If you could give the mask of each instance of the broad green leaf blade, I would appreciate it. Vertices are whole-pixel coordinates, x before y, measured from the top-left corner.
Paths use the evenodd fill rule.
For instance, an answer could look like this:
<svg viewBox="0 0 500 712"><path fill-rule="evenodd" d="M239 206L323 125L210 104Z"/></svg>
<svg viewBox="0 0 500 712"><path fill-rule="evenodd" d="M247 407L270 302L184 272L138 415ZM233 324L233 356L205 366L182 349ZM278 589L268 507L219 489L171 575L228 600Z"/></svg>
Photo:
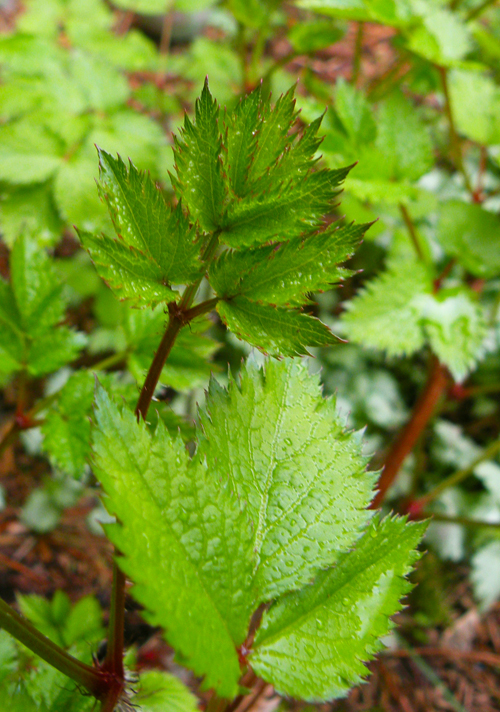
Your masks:
<svg viewBox="0 0 500 712"><path fill-rule="evenodd" d="M317 702L345 696L351 687L361 682L368 672L362 661L369 661L382 646L380 638L388 633L391 627L390 617L401 608L400 599L410 590L410 584L404 578L419 555L415 550L425 530L426 524L407 524L404 518L386 518L380 523L376 517L359 541L355 550L345 555L335 568L320 573L313 584L282 598L264 614L249 660L254 671L283 694L299 699Z"/></svg>
<svg viewBox="0 0 500 712"><path fill-rule="evenodd" d="M294 356L308 354L307 347L322 346L336 343L339 339L330 331L328 327L316 318L297 311L288 310L284 308L258 304L250 301L244 297L238 296L228 301L220 301L217 305L217 311L228 328L235 333L237 337L255 346L265 353L274 356Z"/></svg>
<svg viewBox="0 0 500 712"><path fill-rule="evenodd" d="M252 568L251 528L239 502L229 490L227 481L219 481L198 456L191 460L180 437L172 440L161 423L153 436L149 434L144 423L138 424L132 412L114 405L101 387L98 392L93 444L96 471L106 493L106 506L123 523L107 527L108 536L122 554L118 561L122 569L135 583L133 595L145 607L149 622L165 628L168 639L189 666L223 697L234 697L240 672L236 646L243 642L253 607L249 585Z"/></svg>
<svg viewBox="0 0 500 712"><path fill-rule="evenodd" d="M449 73L449 90L451 107L458 131L474 141L482 145L496 144L500 142L500 134L498 117L500 113L500 88L491 77L476 71L467 71L455 69Z"/></svg>
<svg viewBox="0 0 500 712"><path fill-rule="evenodd" d="M469 295L464 292L450 294L444 291L435 297L430 295L423 296L420 302L424 328L432 349L442 363L447 366L456 382L463 381L484 353L483 347L487 332L485 317L479 304L473 302Z"/></svg>
<svg viewBox="0 0 500 712"><path fill-rule="evenodd" d="M388 356L410 355L422 347L426 341L420 322L421 313L419 302L421 296L433 292L430 278L424 265L415 261L397 261L388 270L371 281L359 292L355 298L345 304L346 311L342 317L342 323L348 339L365 346L385 350Z"/></svg>
<svg viewBox="0 0 500 712"><path fill-rule="evenodd" d="M278 246L272 245L244 251L225 252L213 266L210 273L210 283L220 297L229 297L242 295L253 301L263 302L279 305L295 305L305 303L307 292L327 290L333 283L341 281L352 273L348 270L338 267L338 264L351 257L370 224L361 224L337 228L295 239Z"/></svg>
<svg viewBox="0 0 500 712"><path fill-rule="evenodd" d="M296 119L294 93L296 86L292 86L284 95L280 96L273 108L270 107L270 99L261 101L256 145L254 150L247 180L248 189L257 183L262 174L272 166L288 145L290 140L288 133Z"/></svg>
<svg viewBox="0 0 500 712"><path fill-rule="evenodd" d="M130 300L133 305L140 307L153 306L161 302L167 302L176 301L179 295L168 286L167 276L151 257L121 240L109 238L105 235L96 235L83 231L78 231L82 245L86 248L90 255L98 273L120 300Z"/></svg>
<svg viewBox="0 0 500 712"><path fill-rule="evenodd" d="M182 712L198 712L197 699L180 679L170 673L155 671L147 671L140 675L139 690L137 695L133 697L133 703L140 712Z"/></svg>
<svg viewBox="0 0 500 712"><path fill-rule="evenodd" d="M442 247L452 256L456 257L467 270L480 277L496 277L500 271L500 221L497 214L488 211L478 205L466 203L456 200L445 202L441 208L438 227L438 239Z"/></svg>
<svg viewBox="0 0 500 712"><path fill-rule="evenodd" d="M25 346L22 331L20 327L21 318L17 306L11 286L0 277L0 375L7 376L21 368L25 354Z"/></svg>
<svg viewBox="0 0 500 712"><path fill-rule="evenodd" d="M225 115L226 136L224 141L227 149L225 156L225 169L232 191L238 196L244 196L250 162L255 149L257 138L257 131L259 123L259 108L261 100L261 89L259 87L241 100L233 111Z"/></svg>
<svg viewBox="0 0 500 712"><path fill-rule="evenodd" d="M62 164L62 158L59 154L60 148L57 141L41 123L33 123L27 119L23 119L0 127L0 141L2 148L0 159L0 180L6 182L18 185L25 185L43 182L52 176Z"/></svg>
<svg viewBox="0 0 500 712"><path fill-rule="evenodd" d="M203 230L209 232L217 229L221 224L225 195L225 191L220 154L222 150L222 142L218 124L219 114L219 107L211 95L206 80L201 96L196 102L194 123L186 116L179 140L175 141L175 166L177 174L175 185L184 204L188 208L193 221L198 221Z"/></svg>
<svg viewBox="0 0 500 712"><path fill-rule="evenodd" d="M216 463L216 471L229 476L231 486L241 500L247 502L248 513L253 523L253 549L256 555L252 587L259 602L269 600L309 582L318 570L330 565L355 541L370 515L366 510L372 496L375 474L364 471L367 461L361 454L361 442L357 434L344 431L332 400L323 399L318 377L309 375L306 366L292 361L268 361L263 372L252 365L243 370L240 384L231 381L227 392L212 381L206 406L201 416L205 436L199 447L209 463Z"/></svg>
<svg viewBox="0 0 500 712"><path fill-rule="evenodd" d="M148 173L138 171L132 163L127 168L120 158L115 158L98 148L100 165L100 192L107 205L118 236L127 244L139 250L154 260L169 283L179 284L193 281L200 274L200 265L198 261L199 246L195 243L195 232L183 214L180 204L174 212L168 208L160 191Z"/></svg>
<svg viewBox="0 0 500 712"><path fill-rule="evenodd" d="M283 184L271 193L267 192L260 196L249 196L230 206L224 220L221 240L232 247L250 246L266 242L274 238L289 239L321 226L322 218L333 208L335 197L340 193L337 189L349 172L350 167L334 170L323 170L312 173L295 183Z"/></svg>

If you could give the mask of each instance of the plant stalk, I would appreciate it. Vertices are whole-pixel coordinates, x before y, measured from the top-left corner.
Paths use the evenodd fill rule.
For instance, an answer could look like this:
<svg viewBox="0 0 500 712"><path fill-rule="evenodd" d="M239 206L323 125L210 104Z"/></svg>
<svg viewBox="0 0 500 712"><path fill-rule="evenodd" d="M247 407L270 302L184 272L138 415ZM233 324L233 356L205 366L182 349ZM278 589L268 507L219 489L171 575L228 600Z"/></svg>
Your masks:
<svg viewBox="0 0 500 712"><path fill-rule="evenodd" d="M363 46L364 22L359 22L357 26L354 51L352 73L352 84L357 87L359 81L360 75L361 61L361 57Z"/></svg>
<svg viewBox="0 0 500 712"><path fill-rule="evenodd" d="M412 243L418 258L423 262L426 262L425 258L420 241L413 222L406 207L403 203L400 203L399 206L402 217L404 222L406 226Z"/></svg>
<svg viewBox="0 0 500 712"><path fill-rule="evenodd" d="M476 18L491 5L494 4L495 0L484 0L481 4L476 7L471 9L466 16L465 20L468 22Z"/></svg>
<svg viewBox="0 0 500 712"><path fill-rule="evenodd" d="M94 697L101 698L109 683L106 675L94 668L79 661L39 631L26 619L0 598L0 626L48 663L83 687Z"/></svg>
<svg viewBox="0 0 500 712"><path fill-rule="evenodd" d="M427 383L416 404L410 419L397 438L388 454L378 485L378 492L370 506L374 509L379 507L383 501L388 490L395 480L406 457L410 454L431 418L437 405L449 382L449 378L446 371L435 356L433 355Z"/></svg>

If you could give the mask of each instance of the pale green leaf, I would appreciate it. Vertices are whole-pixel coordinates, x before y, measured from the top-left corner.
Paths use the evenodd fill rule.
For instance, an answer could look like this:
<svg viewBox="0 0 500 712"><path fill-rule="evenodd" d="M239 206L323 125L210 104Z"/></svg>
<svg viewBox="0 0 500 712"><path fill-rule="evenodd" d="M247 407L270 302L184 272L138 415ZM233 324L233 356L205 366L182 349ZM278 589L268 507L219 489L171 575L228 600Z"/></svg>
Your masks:
<svg viewBox="0 0 500 712"><path fill-rule="evenodd" d="M449 255L456 257L467 270L480 277L492 277L497 276L500 270L500 220L497 214L487 211L479 205L466 203L456 200L452 200L443 204L440 210L437 235L440 243Z"/></svg>
<svg viewBox="0 0 500 712"><path fill-rule="evenodd" d="M4 193L0 206L0 222L2 233L2 238L8 246L12 247L18 235L25 229L35 237L38 244L42 246L51 246L58 242L62 232L62 223L53 200L50 184L40 184L9 190Z"/></svg>
<svg viewBox="0 0 500 712"><path fill-rule="evenodd" d="M196 235L183 213L180 205L174 210L168 208L161 192L147 173L138 171L131 162L128 169L119 157L115 158L105 151L98 149L100 168L100 192L108 207L117 234L127 244L141 251L153 259L168 282L179 284L192 281L199 276L200 268L198 260L199 246L195 240Z"/></svg>
<svg viewBox="0 0 500 712"><path fill-rule="evenodd" d="M388 356L410 355L421 348L426 341L420 324L421 311L418 300L420 296L431 292L430 278L424 265L415 261L399 261L371 281L350 301L344 305L346 310L342 316L342 323L347 337L354 342L370 347L384 350Z"/></svg>
<svg viewBox="0 0 500 712"><path fill-rule="evenodd" d="M480 606L483 611L488 610L500 597L500 541L491 541L476 552L472 559L472 570L471 577L475 596L479 602Z"/></svg>
<svg viewBox="0 0 500 712"><path fill-rule="evenodd" d="M253 366L243 371L239 385L232 380L226 392L215 382L211 383L205 410L201 414L204 436L200 443L200 450L209 463L217 463L217 471L229 476L230 486L247 505L247 512L253 523L253 549L255 557L252 587L258 602L269 600L310 581L317 571L332 563L353 544L369 515L366 508L372 497L374 474L365 471L367 461L361 454L361 443L356 434L345 432L332 400L323 400L318 378L309 375L306 367L300 363L268 361L263 372Z"/></svg>
<svg viewBox="0 0 500 712"><path fill-rule="evenodd" d="M51 177L61 165L61 148L58 143L41 124L32 122L28 118L0 127L0 142L2 146L2 151L0 157L0 180L18 185L40 183Z"/></svg>
<svg viewBox="0 0 500 712"><path fill-rule="evenodd" d="M500 142L499 118L500 114L500 89L493 79L482 73L455 69L449 73L449 87L450 101L454 119L458 131L474 141L484 145L496 144Z"/></svg>
<svg viewBox="0 0 500 712"><path fill-rule="evenodd" d="M110 287L119 299L127 299L133 304L141 307L155 305L161 302L175 301L179 295L168 286L168 278L161 268L150 256L136 248L129 245L121 238L112 239L104 235L96 235L83 231L78 231L83 246L87 249L100 276Z"/></svg>
<svg viewBox="0 0 500 712"><path fill-rule="evenodd" d="M464 292L450 294L444 290L436 296L428 295L424 296L419 300L424 329L433 351L442 363L448 367L455 381L463 381L484 353L484 343L487 332L485 316L480 305L474 302L469 295Z"/></svg>
<svg viewBox="0 0 500 712"><path fill-rule="evenodd" d="M157 671L148 671L141 674L138 689L138 694L133 697L133 703L140 712L185 712L198 712L197 699L180 679L169 673Z"/></svg>
<svg viewBox="0 0 500 712"><path fill-rule="evenodd" d="M235 647L243 642L252 608L249 584L252 568L251 531L247 516L230 490L224 472L217 476L199 456L190 458L180 437L172 440L163 425L159 424L154 435L150 435L142 421L138 424L133 413L112 403L104 391L99 388L93 441L95 469L106 493L106 505L121 523L107 527L107 533L122 555L119 559L120 566L135 583L133 595L145 607L149 622L164 627L169 641L197 675L204 675L206 686L215 688L222 697L235 696L240 673Z"/></svg>
<svg viewBox="0 0 500 712"><path fill-rule="evenodd" d="M301 312L252 302L240 295L230 300L217 302L217 311L228 328L235 333L237 337L255 346L265 353L274 356L295 356L309 353L306 348L336 343L338 339L327 326L317 319Z"/></svg>
<svg viewBox="0 0 500 712"><path fill-rule="evenodd" d="M95 176L97 172L95 159L90 157L86 152L79 152L69 160L64 162L54 179L53 186L53 195L60 215L65 222L77 226L81 229L89 231L106 230L111 228L111 224L105 208L97 193L95 181Z"/></svg>
<svg viewBox="0 0 500 712"><path fill-rule="evenodd" d="M467 26L456 14L446 8L436 7L434 3L422 3L417 7L421 16L421 24L415 24L415 28L409 32L407 47L417 54L434 63L441 66L453 66L466 56L472 46L472 36Z"/></svg>
<svg viewBox="0 0 500 712"><path fill-rule="evenodd" d="M41 376L56 371L64 365L73 362L87 343L87 338L84 333L75 331L64 326L60 326L37 336L30 343L27 353L28 371L32 376Z"/></svg>
<svg viewBox="0 0 500 712"><path fill-rule="evenodd" d="M359 541L355 550L345 555L335 567L319 574L313 584L282 598L264 614L249 660L254 671L282 694L309 701L323 701L345 696L351 687L361 682L368 672L363 662L369 660L382 646L380 640L391 628L390 616L401 608L400 599L410 590L410 584L404 578L417 558L415 550L425 530L425 524L407 524L405 519L387 518L380 522L377 517Z"/></svg>
<svg viewBox="0 0 500 712"><path fill-rule="evenodd" d="M211 95L206 80L201 96L196 102L194 124L186 115L183 127L180 132L180 138L175 141L175 164L177 175L176 187L193 220L198 220L202 228L207 231L212 231L218 228L221 224L225 195L225 188L222 173L221 153L222 147L219 126L219 107Z"/></svg>
<svg viewBox="0 0 500 712"><path fill-rule="evenodd" d="M265 302L277 305L300 304L306 302L306 293L328 289L334 283L340 281L351 274L349 270L338 268L338 264L351 257L369 225L350 225L339 229L335 228L300 238L296 238L280 245L265 246L244 251L225 251L210 270L210 283L220 297L232 297L240 294L254 301Z"/></svg>

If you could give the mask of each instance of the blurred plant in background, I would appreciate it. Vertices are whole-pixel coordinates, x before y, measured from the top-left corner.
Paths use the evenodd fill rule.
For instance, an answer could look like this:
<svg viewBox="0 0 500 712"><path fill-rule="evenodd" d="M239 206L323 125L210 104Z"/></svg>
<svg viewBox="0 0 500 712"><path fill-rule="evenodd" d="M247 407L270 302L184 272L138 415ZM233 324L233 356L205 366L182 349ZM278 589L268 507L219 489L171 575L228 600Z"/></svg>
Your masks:
<svg viewBox="0 0 500 712"><path fill-rule="evenodd" d="M426 542L432 554L419 570L412 633L425 638L425 626L450 622L444 594L426 598L430 580L446 581L450 563L466 563L477 604L485 610L500 598L500 172L500 7L488 0L224 0L117 0L111 5L99 0L35 0L5 5L0 48L0 228L2 236L0 299L0 377L5 388L2 406L5 422L0 440L2 454L21 436L29 456L43 459L43 487L33 487L23 503L22 521L35 534L52 530L66 509L94 487L87 459L95 371L113 391L132 403L165 321L162 309L142 313L121 302L98 280L86 254L78 248L71 225L90 230L110 230L109 218L96 190L97 164L94 144L130 159L163 185L173 167L171 136L208 74L213 94L229 108L259 83L276 98L297 77L297 104L306 123L325 111L321 163L332 169L357 162L346 182L338 220L376 221L349 267L356 272L338 291L311 295L310 313L317 315L350 343L315 351L311 369L319 370L327 393L337 393L337 404L350 428L364 427L373 469L384 467L378 502L417 518L433 515ZM207 356L222 378L228 361L235 372L251 348L227 333L221 323L204 320L178 342L163 375L156 416L190 442L196 400L208 381Z"/></svg>

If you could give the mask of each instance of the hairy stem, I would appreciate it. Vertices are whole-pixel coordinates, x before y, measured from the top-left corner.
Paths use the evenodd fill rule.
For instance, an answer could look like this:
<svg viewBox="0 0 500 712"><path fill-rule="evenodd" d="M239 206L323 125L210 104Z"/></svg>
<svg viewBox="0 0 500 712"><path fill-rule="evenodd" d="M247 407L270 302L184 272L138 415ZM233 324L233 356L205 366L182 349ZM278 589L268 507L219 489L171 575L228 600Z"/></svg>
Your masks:
<svg viewBox="0 0 500 712"><path fill-rule="evenodd" d="M434 413L437 404L447 387L449 380L447 373L437 359L433 355L428 379L423 391L417 401L409 421L402 430L393 445L386 459L378 485L378 492L371 505L372 509L379 507L383 501L388 490L395 480L404 461L411 452Z"/></svg>
<svg viewBox="0 0 500 712"><path fill-rule="evenodd" d="M29 622L4 601L0 598L0 626L35 653L51 665L83 687L95 697L100 698L107 686L108 682L105 675L94 668L81 662L69 654L59 646L41 633Z"/></svg>
<svg viewBox="0 0 500 712"><path fill-rule="evenodd" d="M500 452L500 439L494 441L472 462L468 466L457 471L453 474L445 479L430 492L417 500L413 503L412 508L419 510L423 508L436 498L445 490L450 487L454 486L462 481L472 474L477 466L482 462L490 459Z"/></svg>

